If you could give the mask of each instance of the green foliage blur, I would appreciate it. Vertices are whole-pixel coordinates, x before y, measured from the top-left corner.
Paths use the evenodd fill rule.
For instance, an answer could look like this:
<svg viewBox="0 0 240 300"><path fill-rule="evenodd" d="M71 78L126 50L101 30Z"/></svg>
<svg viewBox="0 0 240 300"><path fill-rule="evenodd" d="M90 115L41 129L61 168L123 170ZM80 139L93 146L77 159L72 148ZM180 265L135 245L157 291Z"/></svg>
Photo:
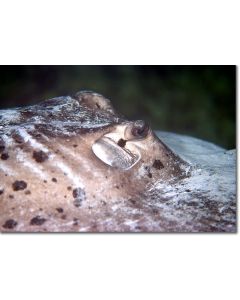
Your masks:
<svg viewBox="0 0 240 300"><path fill-rule="evenodd" d="M236 120L236 66L231 66L0 66L0 108L6 108L31 104L52 97L67 95L71 95L80 90L91 90L102 94L111 99L115 108L129 119L144 119L155 129L189 135L213 142L228 149L235 148Z"/></svg>

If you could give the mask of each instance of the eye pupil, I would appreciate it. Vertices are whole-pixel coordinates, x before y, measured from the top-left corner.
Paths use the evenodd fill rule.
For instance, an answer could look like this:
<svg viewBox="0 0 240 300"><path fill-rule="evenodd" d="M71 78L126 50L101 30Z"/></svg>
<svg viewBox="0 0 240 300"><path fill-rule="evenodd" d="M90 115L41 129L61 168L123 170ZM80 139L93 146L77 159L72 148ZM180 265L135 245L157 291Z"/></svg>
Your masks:
<svg viewBox="0 0 240 300"><path fill-rule="evenodd" d="M133 126L132 131L133 136L136 137L142 138L147 136L148 131L149 127L148 126L144 121L140 120L138 121L136 121Z"/></svg>

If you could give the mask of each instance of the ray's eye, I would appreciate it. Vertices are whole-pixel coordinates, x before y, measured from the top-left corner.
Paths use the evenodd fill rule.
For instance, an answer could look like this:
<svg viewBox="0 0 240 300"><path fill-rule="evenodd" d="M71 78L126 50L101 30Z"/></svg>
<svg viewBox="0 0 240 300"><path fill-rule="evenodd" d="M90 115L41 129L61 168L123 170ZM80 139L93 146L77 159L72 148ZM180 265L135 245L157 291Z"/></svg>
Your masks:
<svg viewBox="0 0 240 300"><path fill-rule="evenodd" d="M146 122L142 120L137 120L139 121L135 121L132 127L131 132L133 138L142 138L146 137L149 131L149 127L147 123Z"/></svg>

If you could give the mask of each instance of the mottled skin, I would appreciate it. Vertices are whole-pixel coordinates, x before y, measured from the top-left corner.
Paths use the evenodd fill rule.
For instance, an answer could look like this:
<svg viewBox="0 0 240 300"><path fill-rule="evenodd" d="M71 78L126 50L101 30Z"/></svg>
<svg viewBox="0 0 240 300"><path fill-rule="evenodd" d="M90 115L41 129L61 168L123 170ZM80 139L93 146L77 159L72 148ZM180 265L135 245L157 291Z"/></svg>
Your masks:
<svg viewBox="0 0 240 300"><path fill-rule="evenodd" d="M80 231L95 232L166 232L179 231L183 232L194 231L234 231L235 225L223 227L220 219L219 227L215 225L216 207L207 209L211 216L208 221L188 221L183 218L185 211L173 221L158 204L167 200L157 189L153 189L156 182L164 182L172 186L190 176L191 167L173 152L155 136L151 129L144 125L142 130L136 132L137 123L128 121L116 114L109 100L100 95L89 92L81 92L72 97L63 97L51 99L34 106L5 111L0 116L0 221L1 231L46 232L76 232ZM92 146L104 136L110 136L123 150L140 155L137 163L128 169L123 169L117 165L112 166L105 163L94 154ZM188 213L197 213L195 208ZM114 155L110 152L111 159L115 159ZM174 206L174 210L179 209Z"/></svg>

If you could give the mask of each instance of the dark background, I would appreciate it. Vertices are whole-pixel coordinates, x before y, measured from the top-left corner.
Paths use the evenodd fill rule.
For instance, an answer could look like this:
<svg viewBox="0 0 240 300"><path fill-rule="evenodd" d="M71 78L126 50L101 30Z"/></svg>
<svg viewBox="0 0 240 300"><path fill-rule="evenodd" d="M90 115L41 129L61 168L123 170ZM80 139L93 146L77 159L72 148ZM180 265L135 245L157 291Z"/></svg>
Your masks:
<svg viewBox="0 0 240 300"><path fill-rule="evenodd" d="M71 95L80 90L91 90L102 94L111 99L115 108L129 119L144 119L149 122L152 128L190 135L210 141L229 149L235 148L235 136L236 118L235 114L236 104L236 66L231 66L0 66L0 108L7 108L35 103L50 97Z"/></svg>

